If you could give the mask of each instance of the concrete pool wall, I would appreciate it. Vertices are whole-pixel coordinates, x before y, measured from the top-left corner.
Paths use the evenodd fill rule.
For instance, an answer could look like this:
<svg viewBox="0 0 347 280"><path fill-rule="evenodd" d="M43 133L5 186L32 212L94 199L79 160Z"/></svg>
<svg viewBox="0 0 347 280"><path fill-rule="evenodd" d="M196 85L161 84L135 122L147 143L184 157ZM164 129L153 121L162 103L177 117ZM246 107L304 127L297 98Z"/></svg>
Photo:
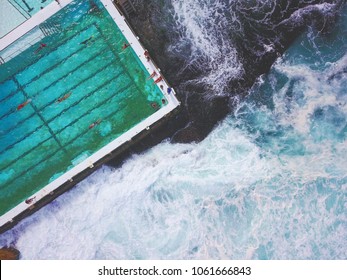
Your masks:
<svg viewBox="0 0 347 280"><path fill-rule="evenodd" d="M149 133L153 129L166 121L177 109L180 103L175 96L175 91L168 93L169 86L164 78L156 83L167 101L166 105L124 133L60 176L0 217L0 231L4 231L12 227L22 219L54 199L61 194L94 171L98 166L120 154L134 143ZM110 0L100 0L129 43L139 59L146 69L149 75L155 71L162 77L160 70L152 61L146 57L145 50L141 44L138 37L134 34L121 14ZM0 40L0 50L3 50L28 32L72 2L67 0L61 0L59 5L55 2L51 3L45 8L29 19L12 32L8 34Z"/></svg>

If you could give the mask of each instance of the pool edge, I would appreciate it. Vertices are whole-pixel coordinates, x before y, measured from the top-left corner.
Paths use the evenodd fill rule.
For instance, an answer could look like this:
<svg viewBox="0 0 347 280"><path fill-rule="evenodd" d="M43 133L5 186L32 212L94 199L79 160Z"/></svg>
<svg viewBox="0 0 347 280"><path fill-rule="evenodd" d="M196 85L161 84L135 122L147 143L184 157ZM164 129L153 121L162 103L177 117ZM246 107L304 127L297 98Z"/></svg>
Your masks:
<svg viewBox="0 0 347 280"><path fill-rule="evenodd" d="M145 49L141 43L139 38L134 32L132 28L119 9L111 0L100 0L132 47L141 62L150 74L155 69L163 79L157 85L159 89L160 84L164 90L163 95L169 100L167 105L148 117L126 132L104 146L78 165L64 173L64 174L42 188L28 199L29 203L23 201L9 210L0 217L0 233L3 233L15 226L23 219L29 216L46 205L65 192L71 189L78 183L91 174L103 164L117 157L146 136L159 128L168 121L171 117L177 113L180 108L180 103L173 89L171 95L165 91L170 87L159 69L152 59L148 60L144 54Z"/></svg>
<svg viewBox="0 0 347 280"><path fill-rule="evenodd" d="M83 170L77 174L68 181L62 184L57 188L53 191L44 196L39 200L34 203L7 222L0 226L0 234L4 233L12 228L25 218L30 216L57 198L61 195L70 190L83 180L94 172L98 169L104 164L119 157L131 147L138 143L145 138L155 131L159 129L169 121L172 117L176 116L181 107L178 106L173 110L157 121L158 122L153 123L149 129L144 129L133 138L120 146L102 158L101 158L91 166Z"/></svg>

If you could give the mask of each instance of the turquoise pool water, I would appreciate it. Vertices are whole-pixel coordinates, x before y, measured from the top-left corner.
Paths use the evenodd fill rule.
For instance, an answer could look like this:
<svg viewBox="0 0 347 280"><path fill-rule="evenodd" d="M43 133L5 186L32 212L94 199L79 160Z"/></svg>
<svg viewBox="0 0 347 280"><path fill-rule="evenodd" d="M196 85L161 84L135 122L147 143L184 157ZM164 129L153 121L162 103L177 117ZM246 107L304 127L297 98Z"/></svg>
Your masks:
<svg viewBox="0 0 347 280"><path fill-rule="evenodd" d="M101 148L152 114L167 103L161 91L152 81L147 79L148 73L131 48L122 50L122 46L126 40L112 19L99 1L74 1L50 19L40 25L49 35L0 67L0 211L1 215L21 202Z"/></svg>

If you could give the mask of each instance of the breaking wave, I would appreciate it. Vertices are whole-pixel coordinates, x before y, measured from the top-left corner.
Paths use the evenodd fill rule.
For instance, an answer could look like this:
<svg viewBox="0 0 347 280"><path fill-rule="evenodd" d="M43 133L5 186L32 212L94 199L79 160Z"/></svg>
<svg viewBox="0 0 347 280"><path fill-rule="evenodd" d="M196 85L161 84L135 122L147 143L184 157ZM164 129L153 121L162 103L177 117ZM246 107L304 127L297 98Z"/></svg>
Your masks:
<svg viewBox="0 0 347 280"><path fill-rule="evenodd" d="M0 245L15 245L21 252L22 259L347 259L347 167L345 163L347 127L346 67L347 63L346 49L347 11L344 7L344 15L334 31L325 35L312 28L298 39L272 67L270 73L259 77L246 98L238 104L236 110L222 122L201 143L181 144L162 143L142 154L132 156L118 169L104 166L74 188L0 237ZM182 40L175 43L172 48L183 47L185 37L192 41L192 57L188 64L205 62L212 68L199 82L211 84L216 94L225 94L227 78L243 71L244 64L226 30L233 25L241 31L244 24L228 8L239 1L174 1L172 3L177 23L181 26ZM304 6L303 10L293 13L287 20L300 17L311 7ZM257 1L272 12L269 1ZM324 10L330 4L318 4L313 8ZM262 14L264 22L270 19L271 13ZM233 21L226 21L223 15L228 12ZM272 51L269 43L267 51Z"/></svg>

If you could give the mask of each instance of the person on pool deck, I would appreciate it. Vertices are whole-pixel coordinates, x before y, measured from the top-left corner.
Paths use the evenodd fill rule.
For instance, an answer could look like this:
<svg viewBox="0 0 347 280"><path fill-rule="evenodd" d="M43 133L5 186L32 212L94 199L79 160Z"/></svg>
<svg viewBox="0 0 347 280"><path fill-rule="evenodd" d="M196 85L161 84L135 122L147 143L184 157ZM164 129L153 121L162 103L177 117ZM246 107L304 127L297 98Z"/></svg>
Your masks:
<svg viewBox="0 0 347 280"><path fill-rule="evenodd" d="M151 72L153 73L146 79L148 80L156 76L157 74L157 72L155 71Z"/></svg>
<svg viewBox="0 0 347 280"><path fill-rule="evenodd" d="M36 49L35 53L37 53L47 46L45 43L40 43L40 46Z"/></svg>
<svg viewBox="0 0 347 280"><path fill-rule="evenodd" d="M158 83L162 81L163 79L161 75L160 77L155 80L154 83Z"/></svg>
<svg viewBox="0 0 347 280"><path fill-rule="evenodd" d="M150 56L148 50L145 50L144 55L148 62L150 61Z"/></svg>
<svg viewBox="0 0 347 280"><path fill-rule="evenodd" d="M33 201L37 198L36 197L35 195L34 197L26 199L25 202L27 204L31 204L33 202L35 202Z"/></svg>

